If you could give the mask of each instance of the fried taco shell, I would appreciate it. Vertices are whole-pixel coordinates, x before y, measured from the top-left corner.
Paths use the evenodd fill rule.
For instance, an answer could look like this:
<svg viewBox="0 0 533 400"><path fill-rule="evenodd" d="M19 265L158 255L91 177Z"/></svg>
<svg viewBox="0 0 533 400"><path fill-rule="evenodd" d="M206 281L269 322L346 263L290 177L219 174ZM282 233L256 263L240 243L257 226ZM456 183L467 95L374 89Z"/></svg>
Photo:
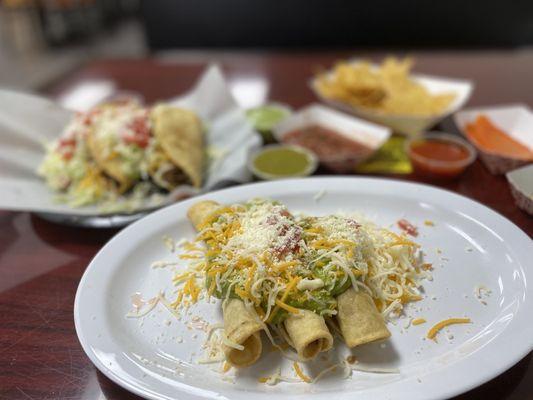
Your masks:
<svg viewBox="0 0 533 400"><path fill-rule="evenodd" d="M300 309L298 314L289 314L284 323L287 333L292 342L293 346L302 360L309 360L315 358L320 352L329 350L333 344L333 338L327 326L323 317L309 310Z"/></svg>
<svg viewBox="0 0 533 400"><path fill-rule="evenodd" d="M151 115L153 134L162 151L169 159L182 173L181 178L186 177L187 181L197 188L201 187L203 178L204 152L204 140L201 122L197 115L191 111L167 105L162 104L153 108ZM176 178L180 173L172 172Z"/></svg>
<svg viewBox="0 0 533 400"><path fill-rule="evenodd" d="M383 318L377 309L373 301L369 295L361 291L355 291L352 287L337 297L338 305L338 312L337 317L342 335L348 347L352 348L356 346L375 341L389 338L391 334L387 327Z"/></svg>

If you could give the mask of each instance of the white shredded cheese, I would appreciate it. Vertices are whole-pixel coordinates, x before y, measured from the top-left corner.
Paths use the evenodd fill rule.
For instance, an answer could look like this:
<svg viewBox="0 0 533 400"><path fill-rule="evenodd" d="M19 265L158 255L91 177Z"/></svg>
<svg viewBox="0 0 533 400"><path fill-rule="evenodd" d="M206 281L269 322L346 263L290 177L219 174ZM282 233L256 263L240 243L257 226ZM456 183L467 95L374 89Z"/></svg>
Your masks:
<svg viewBox="0 0 533 400"><path fill-rule="evenodd" d="M238 233L232 236L225 247L225 250L233 252L238 256L261 254L267 251L287 245L290 240L301 235L301 228L292 221L289 217L282 214L286 209L282 206L273 204L269 202L260 202L262 203L253 204L248 212L244 213L242 218L240 219L241 227ZM283 235L279 233L283 231Z"/></svg>
<svg viewBox="0 0 533 400"><path fill-rule="evenodd" d="M391 374L399 374L400 370L397 368L376 367L372 366L365 366L358 363L358 364L351 366L351 369L356 371L370 373Z"/></svg>
<svg viewBox="0 0 533 400"><path fill-rule="evenodd" d="M317 202L318 202L326 195L327 191L324 189L322 189L313 196L314 201Z"/></svg>
<svg viewBox="0 0 533 400"><path fill-rule="evenodd" d="M336 364L326 368L320 372L312 379L311 383L315 383L319 381L321 379L327 374L342 366L342 364Z"/></svg>
<svg viewBox="0 0 533 400"><path fill-rule="evenodd" d="M299 281L296 286L298 290L302 291L307 290L314 290L322 288L324 284L323 280L318 278L314 279L308 279L306 278Z"/></svg>
<svg viewBox="0 0 533 400"><path fill-rule="evenodd" d="M240 351L244 350L244 346L234 342L229 339L224 335L222 337L222 342L227 346L235 349Z"/></svg>
<svg viewBox="0 0 533 400"><path fill-rule="evenodd" d="M175 266L179 264L179 262L178 261L174 261L158 260L160 261L156 261L152 262L151 267L153 269L165 268L168 266Z"/></svg>

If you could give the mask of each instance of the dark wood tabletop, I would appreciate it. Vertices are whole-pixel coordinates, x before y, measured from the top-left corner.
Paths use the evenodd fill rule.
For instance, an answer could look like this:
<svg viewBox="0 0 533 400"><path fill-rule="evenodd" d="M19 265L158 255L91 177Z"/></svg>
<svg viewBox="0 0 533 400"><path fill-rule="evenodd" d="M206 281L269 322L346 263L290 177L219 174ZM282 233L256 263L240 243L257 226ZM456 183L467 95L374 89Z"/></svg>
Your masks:
<svg viewBox="0 0 533 400"><path fill-rule="evenodd" d="M28 213L0 211L0 399L127 399L136 397L117 386L96 370L84 353L76 337L73 318L73 304L77 285L87 265L100 248L115 234L117 230L94 230L60 226ZM102 87L113 90L139 92L148 103L170 97L190 89L207 63L217 61L221 64L237 97L249 106L266 99L283 102L297 108L316 100L306 84L315 70L329 66L339 58L363 55L378 59L384 54L348 52L257 53L195 52L167 53L164 57L141 60L108 60L94 61L66 76L46 89L48 95L66 101L83 101L83 95L89 100ZM416 70L431 74L472 79L476 87L469 106L523 103L533 107L533 92L531 85L533 66L533 51L465 51L461 52L427 52L414 54L417 60ZM529 235L533 237L533 219L515 206L504 176L491 176L478 160L459 180L446 183L426 182L443 187L485 204L511 220ZM458 399L533 399L533 362L530 354L501 376L463 395ZM409 175L395 178L420 182L418 177ZM452 130L453 126L447 121L441 125L445 130Z"/></svg>

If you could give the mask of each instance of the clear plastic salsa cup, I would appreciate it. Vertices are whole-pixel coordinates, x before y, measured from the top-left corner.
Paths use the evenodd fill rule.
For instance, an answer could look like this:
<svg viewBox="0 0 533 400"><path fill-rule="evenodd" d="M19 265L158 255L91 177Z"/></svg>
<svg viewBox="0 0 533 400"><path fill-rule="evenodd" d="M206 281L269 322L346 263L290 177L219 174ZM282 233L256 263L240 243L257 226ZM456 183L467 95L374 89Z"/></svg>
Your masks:
<svg viewBox="0 0 533 400"><path fill-rule="evenodd" d="M419 175L439 179L453 179L465 172L466 168L474 162L477 154L475 148L468 142L455 135L437 132L432 132L417 138L412 138L406 141L405 149L411 161L415 173Z"/></svg>

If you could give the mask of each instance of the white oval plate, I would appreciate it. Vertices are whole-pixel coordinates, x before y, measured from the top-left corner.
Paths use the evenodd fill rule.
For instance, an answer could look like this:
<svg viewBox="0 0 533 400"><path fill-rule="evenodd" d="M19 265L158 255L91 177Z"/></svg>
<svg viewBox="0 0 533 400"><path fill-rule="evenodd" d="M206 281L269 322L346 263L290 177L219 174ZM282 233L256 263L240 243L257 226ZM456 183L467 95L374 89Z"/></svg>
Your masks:
<svg viewBox="0 0 533 400"><path fill-rule="evenodd" d="M525 282L533 279L531 268L533 245L529 237L509 221L485 206L453 193L427 186L390 180L358 178L309 178L246 185L216 192L182 202L151 214L122 231L101 250L86 270L77 292L74 311L77 334L85 351L94 364L111 379L128 390L150 399L248 399L265 400L274 395L292 399L312 395L316 398L359 399L443 399L464 392L489 380L510 367L531 351L533 342L533 325L530 320L533 301ZM363 365L399 368L400 374L379 374L356 372L347 380L335 372L315 384L282 383L272 387L257 383L257 377L264 376L281 362L278 353L265 351L261 361L255 366L232 377L233 371L223 374L212 370L213 365L196 365L205 333L190 321L198 314L210 322L219 319L219 307L201 302L179 321L161 305L142 320L126 319L125 315L131 308L130 295L138 290L148 297L165 288L168 296L171 292L170 270L149 268L153 260L173 258L162 242L163 235L193 238L194 232L186 217L186 210L197 200L213 199L222 203L240 202L255 197L267 197L283 201L291 210L315 214L333 213L340 210L361 212L378 223L396 230L395 221L405 217L420 228L417 240L423 247L428 261L435 263L434 280L425 282L426 298L409 310L409 315L427 318L428 323L405 329L405 319L390 327L393 339L384 344L372 344L360 347L354 353ZM438 343L423 338L431 325L445 318L469 316L473 324L453 326L438 335ZM482 283L493 292L483 305L474 295L473 289ZM434 221L434 227L424 225L425 220ZM345 347L338 343L337 351L343 353ZM317 370L307 370L310 375L316 374Z"/></svg>

